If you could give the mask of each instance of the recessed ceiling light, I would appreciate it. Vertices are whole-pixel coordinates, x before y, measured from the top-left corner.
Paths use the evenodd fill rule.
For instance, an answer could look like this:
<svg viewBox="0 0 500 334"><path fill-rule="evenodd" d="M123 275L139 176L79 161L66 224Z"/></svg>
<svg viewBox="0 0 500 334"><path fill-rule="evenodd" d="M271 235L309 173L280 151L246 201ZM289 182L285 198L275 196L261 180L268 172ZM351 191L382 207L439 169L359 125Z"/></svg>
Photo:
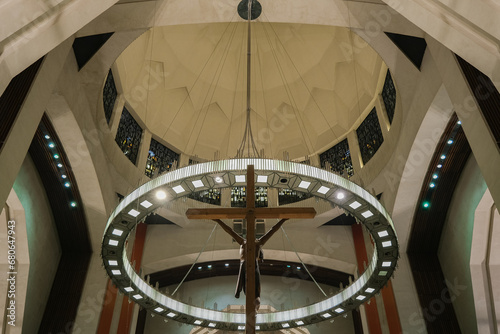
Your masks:
<svg viewBox="0 0 500 334"><path fill-rule="evenodd" d="M267 175L258 175L257 178L257 182L260 183L267 183L268 177Z"/></svg>
<svg viewBox="0 0 500 334"><path fill-rule="evenodd" d="M60 156L58 154L54 154L53 156L55 159L59 159Z"/></svg>
<svg viewBox="0 0 500 334"><path fill-rule="evenodd" d="M224 180L220 177L219 176L215 177L215 182L220 183L224 182L222 181Z"/></svg>
<svg viewBox="0 0 500 334"><path fill-rule="evenodd" d="M388 247L392 246L392 242L393 241L390 240L382 242L382 246L384 247Z"/></svg>
<svg viewBox="0 0 500 334"><path fill-rule="evenodd" d="M144 201L140 203L140 205L147 209L148 208L152 206L153 204L150 202L146 200L144 200Z"/></svg>
<svg viewBox="0 0 500 334"><path fill-rule="evenodd" d="M442 164L438 164L437 167L438 168L442 168Z"/></svg>
<svg viewBox="0 0 500 334"><path fill-rule="evenodd" d="M245 182L246 178L245 179L245 175L236 175L235 177L235 181L239 183Z"/></svg>
<svg viewBox="0 0 500 334"><path fill-rule="evenodd" d="M137 300L139 300L143 298L142 295L138 294L134 295L132 297Z"/></svg>
<svg viewBox="0 0 500 334"><path fill-rule="evenodd" d="M64 166L60 163L59 163L56 165L60 168L61 168Z"/></svg>
<svg viewBox="0 0 500 334"><path fill-rule="evenodd" d="M452 139L448 140L447 144L448 143L449 144L453 144L453 140Z"/></svg>
<svg viewBox="0 0 500 334"><path fill-rule="evenodd" d="M300 326L305 324L304 323L303 321L302 321L296 321L296 324Z"/></svg>
<svg viewBox="0 0 500 334"><path fill-rule="evenodd" d="M134 209L132 209L127 213L130 215L134 217L137 217L140 213L140 212Z"/></svg>
<svg viewBox="0 0 500 334"><path fill-rule="evenodd" d="M46 138L44 139L50 139L50 136L48 135L43 136Z"/></svg>
<svg viewBox="0 0 500 334"><path fill-rule="evenodd" d="M109 240L108 244L112 246L117 246L119 242L118 240L110 239Z"/></svg>
<svg viewBox="0 0 500 334"><path fill-rule="evenodd" d="M200 180L194 180L196 181L192 181L193 186L196 188L203 187L204 185L202 181Z"/></svg>
<svg viewBox="0 0 500 334"><path fill-rule="evenodd" d="M113 270L111 270L112 274L115 275L121 275L121 271L117 269Z"/></svg>
<svg viewBox="0 0 500 334"><path fill-rule="evenodd" d="M76 207L77 205L77 203L73 201L71 202L70 203L71 208L72 207Z"/></svg>
<svg viewBox="0 0 500 334"><path fill-rule="evenodd" d="M341 313L344 312L344 309L343 309L339 307L340 308L336 308L334 311L337 313Z"/></svg>
<svg viewBox="0 0 500 334"><path fill-rule="evenodd" d="M171 189L178 194L183 192L185 191L183 187L180 185L176 186Z"/></svg>
<svg viewBox="0 0 500 334"><path fill-rule="evenodd" d="M360 207L361 205L362 204L356 201L354 201L350 204L349 205L352 209L356 209Z"/></svg>
<svg viewBox="0 0 500 334"><path fill-rule="evenodd" d="M326 314L322 314L321 316L326 319L326 318L330 318L332 315L329 313L324 313Z"/></svg>
<svg viewBox="0 0 500 334"><path fill-rule="evenodd" d="M368 218L374 215L373 214L370 210L368 210L362 213L361 214L364 218Z"/></svg>
<svg viewBox="0 0 500 334"><path fill-rule="evenodd" d="M382 267L389 267L393 264L392 263L391 261L385 261L383 262L382 263Z"/></svg>
<svg viewBox="0 0 500 334"><path fill-rule="evenodd" d="M256 328L256 330L260 330L260 326L258 325L254 328ZM245 327L244 326L240 326L244 328L241 329L245 329Z"/></svg>
<svg viewBox="0 0 500 334"><path fill-rule="evenodd" d="M433 174L432 178L433 176L433 179L437 179L438 177L438 175L437 174Z"/></svg>
<svg viewBox="0 0 500 334"><path fill-rule="evenodd" d="M70 183L69 182L65 182L64 185L67 189L68 188L70 187Z"/></svg>
<svg viewBox="0 0 500 334"><path fill-rule="evenodd" d="M212 265L207 265L207 268L210 269L212 268Z"/></svg>
<svg viewBox="0 0 500 334"><path fill-rule="evenodd" d="M323 186L321 186L317 191L318 193L325 194L330 190L330 188Z"/></svg>
<svg viewBox="0 0 500 334"><path fill-rule="evenodd" d="M163 312L165 310L163 308L159 307L158 307L153 310L159 313Z"/></svg>
<svg viewBox="0 0 500 334"><path fill-rule="evenodd" d="M289 328L290 327L289 323L283 323L282 326L284 328Z"/></svg>
<svg viewBox="0 0 500 334"><path fill-rule="evenodd" d="M65 179L68 177L64 174L63 174L60 176L64 179Z"/></svg>
<svg viewBox="0 0 500 334"><path fill-rule="evenodd" d="M305 181L301 181L299 185L297 186L300 188L304 189L308 189L309 185L310 187L311 182Z"/></svg>
<svg viewBox="0 0 500 334"><path fill-rule="evenodd" d="M49 143L49 145L47 145L51 148L54 148L55 146L55 144L53 143Z"/></svg>
<svg viewBox="0 0 500 334"><path fill-rule="evenodd" d="M210 323L209 322L208 327L214 328L216 325L215 323Z"/></svg>
<svg viewBox="0 0 500 334"><path fill-rule="evenodd" d="M120 236L123 234L123 230L117 229L115 228L112 232L113 235Z"/></svg>
<svg viewBox="0 0 500 334"><path fill-rule="evenodd" d="M440 159L441 158L443 161L446 157L446 155L441 155Z"/></svg>
<svg viewBox="0 0 500 334"><path fill-rule="evenodd" d="M389 235L387 231L385 230L383 231L379 231L378 234L380 238L385 237Z"/></svg>
<svg viewBox="0 0 500 334"><path fill-rule="evenodd" d="M202 322L201 320L195 320L194 323L195 325L199 325L203 323Z"/></svg>
<svg viewBox="0 0 500 334"><path fill-rule="evenodd" d="M226 262L225 267L229 267L229 263L227 263Z"/></svg>
<svg viewBox="0 0 500 334"><path fill-rule="evenodd" d="M435 187L435 183L430 183L430 188L434 188Z"/></svg>
<svg viewBox="0 0 500 334"><path fill-rule="evenodd" d="M127 292L131 292L135 290L131 287L126 287L123 289Z"/></svg>
<svg viewBox="0 0 500 334"><path fill-rule="evenodd" d="M116 266L118 265L118 261L116 260L108 260L108 264L111 266Z"/></svg>
<svg viewBox="0 0 500 334"><path fill-rule="evenodd" d="M458 121L457 124L461 125L462 124L461 121Z"/></svg>
<svg viewBox="0 0 500 334"><path fill-rule="evenodd" d="M238 326L238 330L244 330L245 328L245 326L240 326L242 325ZM256 329L261 329L259 328L261 327L257 328L259 326L256 326Z"/></svg>
<svg viewBox="0 0 500 334"><path fill-rule="evenodd" d="M361 295L360 295L355 298L358 300L364 300L366 297L367 296Z"/></svg>
<svg viewBox="0 0 500 334"><path fill-rule="evenodd" d="M367 293L372 293L376 290L373 288L368 288L364 291Z"/></svg>
<svg viewBox="0 0 500 334"><path fill-rule="evenodd" d="M387 271L379 271L379 276L385 276L389 273Z"/></svg>
<svg viewBox="0 0 500 334"><path fill-rule="evenodd" d="M166 196L167 196L165 191L161 190L160 190L156 192L156 198L161 200L166 198Z"/></svg>
<svg viewBox="0 0 500 334"><path fill-rule="evenodd" d="M340 200L344 198L345 198L345 194L342 192L338 192L336 196L336 198Z"/></svg>
<svg viewBox="0 0 500 334"><path fill-rule="evenodd" d="M171 318L172 318L176 316L176 314L172 312L170 312L166 315Z"/></svg>

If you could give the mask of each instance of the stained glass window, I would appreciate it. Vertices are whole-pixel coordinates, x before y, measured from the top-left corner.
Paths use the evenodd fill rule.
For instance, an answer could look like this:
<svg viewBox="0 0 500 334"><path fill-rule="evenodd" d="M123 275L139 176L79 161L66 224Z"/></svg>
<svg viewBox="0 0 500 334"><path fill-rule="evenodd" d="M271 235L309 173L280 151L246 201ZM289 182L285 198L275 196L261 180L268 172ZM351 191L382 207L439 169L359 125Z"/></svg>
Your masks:
<svg viewBox="0 0 500 334"><path fill-rule="evenodd" d="M138 153L140 145L142 134L142 129L125 107L124 106L122 113L115 140L119 147L132 163L136 163Z"/></svg>
<svg viewBox="0 0 500 334"><path fill-rule="evenodd" d="M231 207L246 207L246 187L233 187L231 190ZM268 202L267 187L255 187L255 207L268 207Z"/></svg>
<svg viewBox="0 0 500 334"><path fill-rule="evenodd" d="M266 187L256 187L255 190L255 195L256 197L255 202L255 206L258 207L267 207L268 205L268 191L267 193L268 188Z"/></svg>
<svg viewBox="0 0 500 334"><path fill-rule="evenodd" d="M179 161L179 156L180 155L169 149L157 141L151 138L151 142L148 155L145 172L146 175L151 178L158 175L171 170L174 163Z"/></svg>
<svg viewBox="0 0 500 334"><path fill-rule="evenodd" d="M396 104L396 90L389 70L388 69L382 92L382 97L385 107L389 121L391 124L394 117L395 108Z"/></svg>
<svg viewBox="0 0 500 334"><path fill-rule="evenodd" d="M105 117L108 124L109 124L115 103L117 96L117 91L114 80L113 75L111 70L109 70L108 76L107 76L103 90L103 104Z"/></svg>
<svg viewBox="0 0 500 334"><path fill-rule="evenodd" d="M382 144L384 140L375 107L372 110L361 124L356 131L358 139L361 154L364 165L372 158Z"/></svg>
<svg viewBox="0 0 500 334"><path fill-rule="evenodd" d="M308 193L300 192L293 190L284 188L280 188L278 194L278 201L280 206L284 205L298 202L306 199L311 197L313 196Z"/></svg>
<svg viewBox="0 0 500 334"><path fill-rule="evenodd" d="M233 187L231 190L231 207L246 207L246 187Z"/></svg>
<svg viewBox="0 0 500 334"><path fill-rule="evenodd" d="M354 173L349 147L347 139L345 139L326 151L320 154L320 161L322 168L329 168L329 170L338 173L342 176L347 178L351 177Z"/></svg>
<svg viewBox="0 0 500 334"><path fill-rule="evenodd" d="M207 189L209 190L205 190L189 194L188 197L201 202L210 204L215 205L221 205L221 193L220 189Z"/></svg>

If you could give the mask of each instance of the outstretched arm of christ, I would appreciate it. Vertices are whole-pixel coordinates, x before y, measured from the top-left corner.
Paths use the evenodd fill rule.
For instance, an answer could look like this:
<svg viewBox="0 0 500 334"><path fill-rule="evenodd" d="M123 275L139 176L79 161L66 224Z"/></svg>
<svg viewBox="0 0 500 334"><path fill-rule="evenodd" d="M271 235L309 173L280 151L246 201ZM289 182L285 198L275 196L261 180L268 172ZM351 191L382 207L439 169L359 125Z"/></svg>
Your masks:
<svg viewBox="0 0 500 334"><path fill-rule="evenodd" d="M257 240L257 244L261 246L265 246L263 245L278 231L285 221L289 220L287 219L281 219L278 223L273 226L267 233Z"/></svg>
<svg viewBox="0 0 500 334"><path fill-rule="evenodd" d="M242 245L243 244L245 240L234 231L234 230L219 219L214 219L215 222L227 233L232 236L233 239L240 245Z"/></svg>

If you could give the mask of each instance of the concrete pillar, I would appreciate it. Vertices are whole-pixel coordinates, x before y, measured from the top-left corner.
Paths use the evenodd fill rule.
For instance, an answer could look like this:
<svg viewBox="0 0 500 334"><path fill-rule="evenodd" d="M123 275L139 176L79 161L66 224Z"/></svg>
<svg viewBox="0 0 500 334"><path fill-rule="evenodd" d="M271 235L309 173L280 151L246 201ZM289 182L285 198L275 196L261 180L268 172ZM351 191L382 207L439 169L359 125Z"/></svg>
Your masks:
<svg viewBox="0 0 500 334"><path fill-rule="evenodd" d="M32 140L58 79L66 58L71 48L72 40L67 40L56 49L49 53L45 58L33 82L30 90L20 110L0 153L0 176L0 203L4 204L13 185L19 170L25 158Z"/></svg>
<svg viewBox="0 0 500 334"><path fill-rule="evenodd" d="M143 132L142 136L141 145L139 149L138 155L136 163L137 168L144 173L147 161L147 159L151 142L152 136L151 132L147 129L144 129Z"/></svg>
<svg viewBox="0 0 500 334"><path fill-rule="evenodd" d="M495 203L500 203L500 179L498 176L498 166L500 166L500 152L496 142L490 131L490 129L484 118L464 76L461 71L454 55L451 51L432 38L428 37L426 39L430 51L436 63L442 78L444 85L453 104L454 109L457 114L482 174L490 191Z"/></svg>

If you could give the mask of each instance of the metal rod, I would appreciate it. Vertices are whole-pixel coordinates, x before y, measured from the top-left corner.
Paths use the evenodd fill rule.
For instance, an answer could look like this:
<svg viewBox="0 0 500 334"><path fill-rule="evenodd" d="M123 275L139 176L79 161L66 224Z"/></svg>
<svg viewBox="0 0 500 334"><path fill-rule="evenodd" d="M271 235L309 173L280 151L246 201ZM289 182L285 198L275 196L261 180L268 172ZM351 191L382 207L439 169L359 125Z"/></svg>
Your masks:
<svg viewBox="0 0 500 334"><path fill-rule="evenodd" d="M183 283L197 262L200 256L203 252L212 236L215 230L218 225L216 224L215 224L213 229L208 238L205 244L195 260L186 274L174 291L171 296L174 296L175 294Z"/></svg>
<svg viewBox="0 0 500 334"><path fill-rule="evenodd" d="M283 227L281 227L282 230L284 234L291 246L298 258L302 265L309 275L319 289L323 294L326 298L327 296L327 295L317 282L310 272L305 264L302 260L297 251L292 243Z"/></svg>

